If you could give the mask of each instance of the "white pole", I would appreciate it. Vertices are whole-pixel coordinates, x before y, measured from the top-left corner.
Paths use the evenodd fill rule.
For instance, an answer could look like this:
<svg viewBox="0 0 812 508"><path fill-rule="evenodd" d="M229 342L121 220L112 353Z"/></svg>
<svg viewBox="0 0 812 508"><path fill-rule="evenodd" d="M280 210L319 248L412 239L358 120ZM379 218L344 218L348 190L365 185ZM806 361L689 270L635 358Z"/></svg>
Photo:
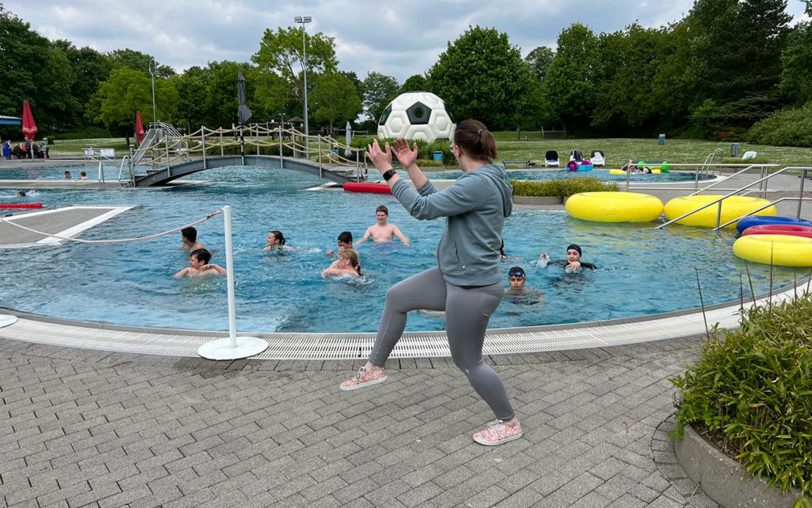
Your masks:
<svg viewBox="0 0 812 508"><path fill-rule="evenodd" d="M227 205L223 207L223 213L225 229L225 241L226 259L228 310L229 335L231 342L231 346L236 348L236 308L234 282L233 259L232 226L231 206Z"/></svg>
<svg viewBox="0 0 812 508"><path fill-rule="evenodd" d="M239 343L237 342L236 319L236 310L234 281L231 207L227 205L223 207L226 259L226 265L228 308L229 338L215 339L199 347L198 354L202 357L213 360L231 360L250 357L259 354L268 348L268 343L261 338L246 336L240 337Z"/></svg>

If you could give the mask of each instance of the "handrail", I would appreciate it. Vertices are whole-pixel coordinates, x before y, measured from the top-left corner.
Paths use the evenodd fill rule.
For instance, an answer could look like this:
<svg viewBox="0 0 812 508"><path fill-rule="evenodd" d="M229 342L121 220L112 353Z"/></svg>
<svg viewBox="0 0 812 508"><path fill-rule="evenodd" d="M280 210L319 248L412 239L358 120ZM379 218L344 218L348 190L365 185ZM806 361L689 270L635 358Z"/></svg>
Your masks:
<svg viewBox="0 0 812 508"><path fill-rule="evenodd" d="M716 227L719 228L721 221L721 215L722 201L727 198L736 195L742 191L748 189L753 186L785 172L786 171L792 169L800 169L804 170L810 168L800 167L785 167L785 168L761 178L741 188L727 194L698 208L685 213L682 215L663 224L656 226L656 229L660 229L701 211L713 205L718 205L717 222Z"/></svg>
<svg viewBox="0 0 812 508"><path fill-rule="evenodd" d="M740 175L755 167L777 167L777 164L754 164L726 177L729 179ZM725 181L724 180L720 180L714 182L707 186L695 191L688 195L696 195L709 189Z"/></svg>
<svg viewBox="0 0 812 508"><path fill-rule="evenodd" d="M808 173L812 168L800 167L796 167L794 168L784 168L787 169L801 169L802 171L799 193L799 197L793 197L785 196L773 201L766 205L755 210L750 211L746 216L753 215L769 207L786 200L799 200L796 216L797 219L800 219L801 213L801 206L803 201L812 201L812 198L806 198L803 196L804 188L804 183L808 175ZM745 216L741 216L733 219L723 224L717 226L713 231L716 231L729 225L739 220Z"/></svg>

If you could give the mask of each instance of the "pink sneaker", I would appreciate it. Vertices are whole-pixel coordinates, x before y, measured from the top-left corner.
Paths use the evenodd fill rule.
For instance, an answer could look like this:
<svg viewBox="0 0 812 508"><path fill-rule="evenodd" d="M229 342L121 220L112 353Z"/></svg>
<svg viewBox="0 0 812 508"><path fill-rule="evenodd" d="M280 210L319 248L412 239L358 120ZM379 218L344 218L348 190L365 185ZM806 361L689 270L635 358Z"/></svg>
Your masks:
<svg viewBox="0 0 812 508"><path fill-rule="evenodd" d="M478 443L487 446L496 446L521 438L523 433L519 422L515 426L511 426L500 420L489 423L485 429L473 435L473 439Z"/></svg>
<svg viewBox="0 0 812 508"><path fill-rule="evenodd" d="M387 378L384 369L376 369L369 371L362 366L352 378L341 383L339 388L343 391L349 391L366 387L384 382Z"/></svg>

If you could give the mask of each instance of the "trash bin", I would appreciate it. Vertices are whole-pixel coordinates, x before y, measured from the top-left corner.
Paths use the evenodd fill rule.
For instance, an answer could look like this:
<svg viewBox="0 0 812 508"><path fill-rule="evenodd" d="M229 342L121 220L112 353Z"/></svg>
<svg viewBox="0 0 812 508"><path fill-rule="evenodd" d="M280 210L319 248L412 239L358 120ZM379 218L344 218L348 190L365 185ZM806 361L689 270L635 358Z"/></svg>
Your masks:
<svg viewBox="0 0 812 508"><path fill-rule="evenodd" d="M660 145L664 145L666 140L666 136L664 133L660 133L658 139L658 144Z"/></svg>
<svg viewBox="0 0 812 508"><path fill-rule="evenodd" d="M731 157L738 157L740 152L740 143L732 143L731 146Z"/></svg>
<svg viewBox="0 0 812 508"><path fill-rule="evenodd" d="M433 161L441 163L443 162L443 152L441 151L434 151L433 154Z"/></svg>

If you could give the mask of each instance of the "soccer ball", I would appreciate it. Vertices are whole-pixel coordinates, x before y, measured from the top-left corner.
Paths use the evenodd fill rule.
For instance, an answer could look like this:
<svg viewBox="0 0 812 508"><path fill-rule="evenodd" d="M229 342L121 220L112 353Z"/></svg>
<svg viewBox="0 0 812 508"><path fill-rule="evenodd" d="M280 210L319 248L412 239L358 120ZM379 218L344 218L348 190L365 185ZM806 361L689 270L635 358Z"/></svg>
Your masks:
<svg viewBox="0 0 812 508"><path fill-rule="evenodd" d="M378 122L378 138L402 138L412 140L420 140L431 142L437 139L452 139L455 127L453 120L442 99L433 93L423 92L408 92L398 96L385 108Z"/></svg>

